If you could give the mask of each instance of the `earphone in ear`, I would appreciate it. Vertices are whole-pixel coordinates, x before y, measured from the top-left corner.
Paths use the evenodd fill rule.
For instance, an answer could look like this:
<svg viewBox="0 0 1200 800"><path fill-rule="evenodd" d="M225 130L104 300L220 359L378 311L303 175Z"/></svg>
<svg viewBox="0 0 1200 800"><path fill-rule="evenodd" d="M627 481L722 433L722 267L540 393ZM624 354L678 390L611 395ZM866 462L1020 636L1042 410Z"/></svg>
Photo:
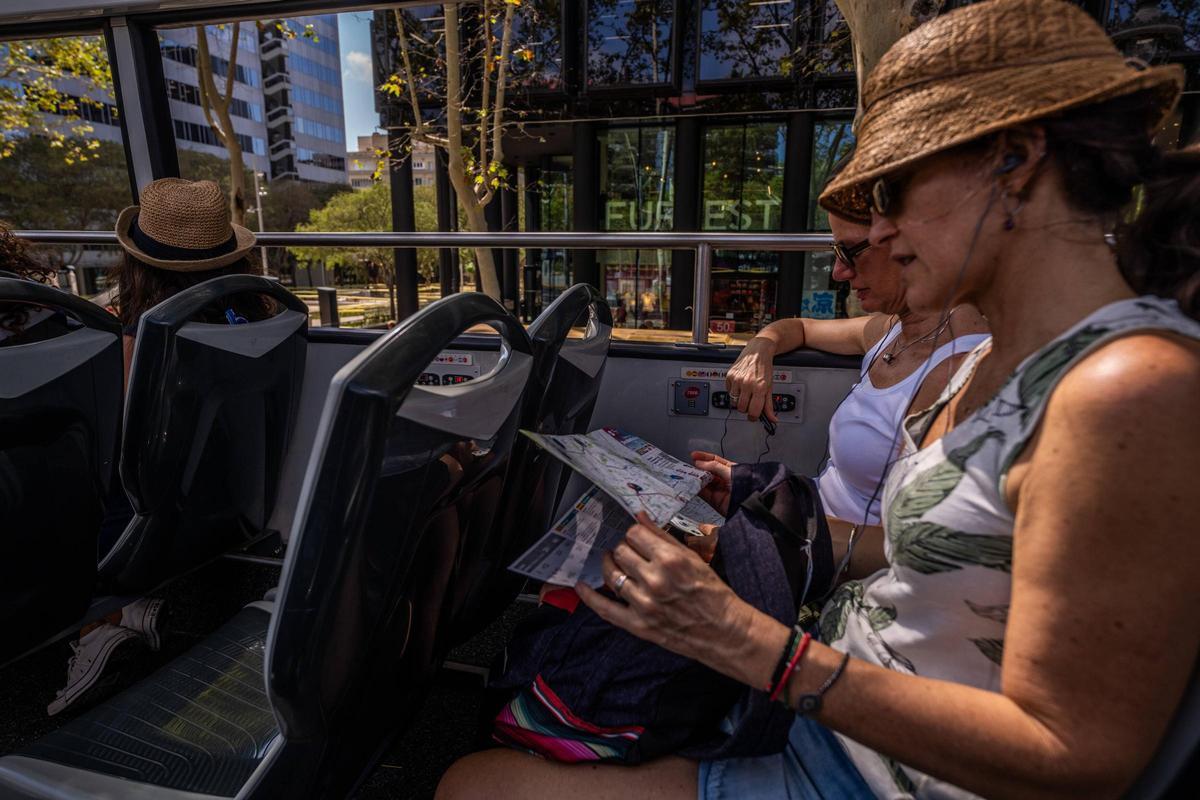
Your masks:
<svg viewBox="0 0 1200 800"><path fill-rule="evenodd" d="M1021 164L1025 163L1026 159L1024 155L1010 151L1004 156L1002 165L994 172L997 176L1010 173L1017 169Z"/></svg>

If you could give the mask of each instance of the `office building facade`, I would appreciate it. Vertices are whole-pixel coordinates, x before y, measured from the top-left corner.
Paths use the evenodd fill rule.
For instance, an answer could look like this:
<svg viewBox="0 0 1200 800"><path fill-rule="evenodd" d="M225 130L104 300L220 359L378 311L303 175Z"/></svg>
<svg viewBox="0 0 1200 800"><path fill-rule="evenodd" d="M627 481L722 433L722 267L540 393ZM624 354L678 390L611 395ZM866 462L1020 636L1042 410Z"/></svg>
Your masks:
<svg viewBox="0 0 1200 800"><path fill-rule="evenodd" d="M289 19L294 39L273 25L240 25L229 113L246 166L271 180L294 179L342 184L347 182L344 118L337 20L336 14ZM165 83L177 148L227 158L228 154L207 120L201 102L196 28L190 27L166 29L159 33ZM207 43L217 89L223 93L230 66L233 25L206 27ZM121 142L120 128L111 102L87 108L96 139Z"/></svg>

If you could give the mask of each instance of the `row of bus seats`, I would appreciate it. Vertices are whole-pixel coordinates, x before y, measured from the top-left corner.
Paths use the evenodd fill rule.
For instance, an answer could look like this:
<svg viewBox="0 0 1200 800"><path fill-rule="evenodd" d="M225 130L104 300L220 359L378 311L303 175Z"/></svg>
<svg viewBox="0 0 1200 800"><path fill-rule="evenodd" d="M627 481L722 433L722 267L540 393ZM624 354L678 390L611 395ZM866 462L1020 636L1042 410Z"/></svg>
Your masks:
<svg viewBox="0 0 1200 800"><path fill-rule="evenodd" d="M361 781L390 737L404 727L448 648L488 622L517 591L502 567L546 522L565 478L516 433L520 426L557 434L585 430L598 391L611 334L611 315L596 290L578 285L563 295L527 330L485 295L462 294L436 302L383 336L339 371L330 385L307 468L275 600L253 602L221 629L164 669L21 751L0 759L0 796L27 798L116 796L133 798L260 797L344 797ZM158 503L175 488L193 486L205 469L225 469L247 435L263 455L288 438L295 395L280 386L296 376L305 323L270 321L222 329L165 325L161 335L145 336L160 305L142 322L130 386L125 441L158 453L176 477L157 476L148 456L140 468L121 466L141 521L122 544L121 568L101 572L140 584L164 562L180 568L165 513L193 508L186 502ZM499 334L502 355L495 369L478 379L458 386L415 386L418 377L458 336L476 325L491 325ZM260 413L216 436L199 436L200 424L222 413L206 399L210 391ZM224 291L267 291L260 279L240 278L235 285L212 281L178 297L171 314L193 310ZM198 442L183 455L166 451L177 413L186 419ZM212 349L253 361L283 348L277 381L258 375L257 366L205 352ZM203 502L183 524L196 526L183 546L193 557L212 506ZM568 330L586 317L586 336L568 340ZM186 388L191 400L174 399L175 387ZM267 445L267 426L284 433ZM212 502L240 499L195 494ZM248 397L274 393L256 405Z"/></svg>
<svg viewBox="0 0 1200 800"><path fill-rule="evenodd" d="M123 355L120 325L110 312L55 288L16 278L0 278L0 307L36 309L37 323L14 344L0 348L0 454L7 462L9 492L0 515L1 613L12 634L0 646L1 663L83 619L91 606L100 615L106 606L92 598L144 592L245 540L262 535L272 509L281 461L294 425L305 361L308 307L275 282L253 276L230 276L203 283L152 308L140 321L122 422ZM241 325L222 325L193 321L198 312L231 296L250 293L273 299L277 313L265 320ZM97 565L97 531L113 490L118 462L120 480L134 512L133 519ZM61 335L35 335L41 326Z"/></svg>

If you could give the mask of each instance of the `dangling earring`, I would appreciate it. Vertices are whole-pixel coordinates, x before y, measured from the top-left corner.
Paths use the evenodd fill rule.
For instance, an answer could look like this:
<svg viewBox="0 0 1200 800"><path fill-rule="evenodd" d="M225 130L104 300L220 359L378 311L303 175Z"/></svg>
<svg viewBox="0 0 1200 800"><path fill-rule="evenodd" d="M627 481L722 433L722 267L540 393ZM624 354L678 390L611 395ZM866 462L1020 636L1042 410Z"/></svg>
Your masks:
<svg viewBox="0 0 1200 800"><path fill-rule="evenodd" d="M1008 201L1010 196L1006 191L1002 198L1002 202L1006 216L1003 226L1005 231L1011 231L1015 228L1016 222L1015 218L1023 206L1023 198L1018 197L1015 207L1010 208Z"/></svg>

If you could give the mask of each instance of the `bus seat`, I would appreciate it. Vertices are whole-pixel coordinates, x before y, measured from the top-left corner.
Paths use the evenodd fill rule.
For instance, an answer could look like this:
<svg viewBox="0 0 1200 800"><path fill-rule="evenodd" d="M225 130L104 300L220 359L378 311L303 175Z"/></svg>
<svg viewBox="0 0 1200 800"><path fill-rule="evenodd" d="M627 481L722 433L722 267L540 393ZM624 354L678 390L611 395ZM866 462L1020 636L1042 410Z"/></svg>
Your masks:
<svg viewBox="0 0 1200 800"><path fill-rule="evenodd" d="M602 380L612 334L611 308L597 290L586 284L577 284L554 301L530 326L530 336L534 343L539 393L531 397L531 417L526 423L527 427L540 433L556 435L587 432ZM529 486L538 492L536 506L524 505L531 513L516 530L539 537L550 524L567 477L565 468L558 460L550 458L530 441L522 439ZM582 339L568 338L569 330L585 319L585 331ZM515 544L521 551L533 540L529 539Z"/></svg>
<svg viewBox="0 0 1200 800"><path fill-rule="evenodd" d="M522 428L553 435L586 432L599 390L611 340L612 318L608 304L595 288L579 283L560 295L528 328L534 351L533 377L522 414ZM517 594L524 579L506 571L507 565L547 530L570 471L524 436L514 444L511 485L488 546L490 550L478 561L480 574L459 584L458 591L465 594L457 598L456 641L464 640L483 628L505 608ZM568 338L573 327L584 327L583 338Z"/></svg>
<svg viewBox="0 0 1200 800"><path fill-rule="evenodd" d="M1149 764L1125 795L1125 800L1153 800L1157 798L1194 797L1197 786L1196 780L1200 775L1200 694L1200 664L1198 664L1183 698L1155 755Z"/></svg>
<svg viewBox="0 0 1200 800"><path fill-rule="evenodd" d="M483 295L461 294L432 304L376 342L338 372L330 386L308 467L276 601L253 602L213 636L144 681L19 752L0 759L0 796L7 798L80 798L100 796L139 798L342 798L350 795L390 737L410 719L442 656L436 640L442 604L456 564L455 509L479 503L477 490L505 470L532 365L531 347L523 329L497 303ZM419 374L463 331L481 322L496 325L505 341L499 365L489 374L462 386L414 387Z"/></svg>
<svg viewBox="0 0 1200 800"><path fill-rule="evenodd" d="M100 565L101 587L115 593L143 591L263 532L273 509L284 458L296 417L305 362L308 306L274 281L250 274L217 277L175 295L144 314L139 325L128 387L120 472L136 515ZM242 324L213 324L196 321L198 315L234 297L267 296L276 304L276 315Z"/></svg>
<svg viewBox="0 0 1200 800"><path fill-rule="evenodd" d="M87 611L96 579L97 536L108 492L115 475L122 403L122 352L119 321L107 311L77 296L26 279L0 278L0 409L0 627L6 632L0 647L0 663L17 655L75 621Z"/></svg>
<svg viewBox="0 0 1200 800"><path fill-rule="evenodd" d="M291 796L297 786L319 785L321 796L344 797L371 765L375 752L411 718L446 649L445 610L450 588L464 575L474 575L468 541L488 529L474 529L464 521L495 516L532 371L532 348L523 326L485 295L470 293L448 297L427 307L346 366L333 381L313 460L305 480L306 490L291 539L270 642L268 687L289 743L267 778L277 796ZM420 373L459 335L478 324L489 324L500 333L501 359L490 373L456 386L415 386Z"/></svg>

